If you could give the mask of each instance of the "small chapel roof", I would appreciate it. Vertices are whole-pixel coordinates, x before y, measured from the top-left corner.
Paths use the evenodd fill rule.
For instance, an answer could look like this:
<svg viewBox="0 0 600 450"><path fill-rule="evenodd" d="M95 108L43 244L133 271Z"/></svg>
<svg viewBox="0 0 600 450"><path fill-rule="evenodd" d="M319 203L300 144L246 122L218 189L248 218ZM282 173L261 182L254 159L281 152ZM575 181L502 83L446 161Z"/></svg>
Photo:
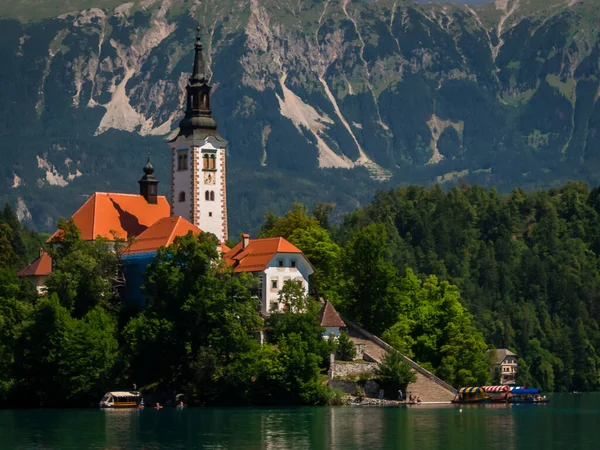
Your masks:
<svg viewBox="0 0 600 450"><path fill-rule="evenodd" d="M188 232L192 232L196 236L202 231L183 217L178 216L176 217L166 217L159 220L135 238L135 240L131 246L126 249L126 253L131 254L156 252L161 247L166 247L172 244L176 237L181 236L185 236Z"/></svg>
<svg viewBox="0 0 600 450"><path fill-rule="evenodd" d="M223 256L223 260L230 266L233 267L235 272L256 272L264 270L275 256L280 253L293 253L302 254L302 251L282 237L251 239L247 236L247 244L244 248L244 239Z"/></svg>
<svg viewBox="0 0 600 450"><path fill-rule="evenodd" d="M343 321L340 316L337 312L332 304L327 300L319 313L320 326L327 328L333 328L346 327L346 325Z"/></svg>
<svg viewBox="0 0 600 450"><path fill-rule="evenodd" d="M39 257L32 262L21 270L18 274L19 277L36 276L42 276L49 275L52 271L52 257L46 252L41 252Z"/></svg>
<svg viewBox="0 0 600 450"><path fill-rule="evenodd" d="M133 236L138 236L159 220L170 216L170 207L167 200L164 196L158 196L156 205L150 203L141 195L129 194L95 192L72 217L75 223L81 231L81 238L89 241L95 239L99 236L110 240L114 240L113 231L116 237L126 239ZM51 236L48 242L60 236L60 229Z"/></svg>

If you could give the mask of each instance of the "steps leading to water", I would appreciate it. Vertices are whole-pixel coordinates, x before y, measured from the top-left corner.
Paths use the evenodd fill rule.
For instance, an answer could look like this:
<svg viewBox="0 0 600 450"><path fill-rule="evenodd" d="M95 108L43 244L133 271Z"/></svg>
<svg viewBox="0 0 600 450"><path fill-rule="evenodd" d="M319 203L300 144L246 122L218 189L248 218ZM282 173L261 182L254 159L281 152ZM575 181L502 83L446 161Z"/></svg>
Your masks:
<svg viewBox="0 0 600 450"><path fill-rule="evenodd" d="M409 358L404 356L404 359L415 372L416 376L416 382L409 384L406 391L414 396L419 396L423 402L447 402L453 399L456 394L456 389L413 361ZM349 336L356 345L363 349L363 359L380 363L386 354L393 349L389 344L350 321L343 317L343 319L347 326Z"/></svg>

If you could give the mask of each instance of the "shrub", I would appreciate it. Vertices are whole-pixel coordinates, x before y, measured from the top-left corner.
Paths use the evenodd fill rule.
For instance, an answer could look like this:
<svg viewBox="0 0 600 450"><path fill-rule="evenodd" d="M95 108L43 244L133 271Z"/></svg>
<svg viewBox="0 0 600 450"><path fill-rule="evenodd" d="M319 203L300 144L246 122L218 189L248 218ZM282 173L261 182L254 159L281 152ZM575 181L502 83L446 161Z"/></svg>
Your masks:
<svg viewBox="0 0 600 450"><path fill-rule="evenodd" d="M408 364L400 353L396 351L387 354L376 369L375 374L380 383L384 388L405 389L408 384L416 381L416 376Z"/></svg>
<svg viewBox="0 0 600 450"><path fill-rule="evenodd" d="M356 356L356 349L354 344L351 340L346 332L342 331L338 338L337 350L336 352L339 359L345 361L352 361Z"/></svg>

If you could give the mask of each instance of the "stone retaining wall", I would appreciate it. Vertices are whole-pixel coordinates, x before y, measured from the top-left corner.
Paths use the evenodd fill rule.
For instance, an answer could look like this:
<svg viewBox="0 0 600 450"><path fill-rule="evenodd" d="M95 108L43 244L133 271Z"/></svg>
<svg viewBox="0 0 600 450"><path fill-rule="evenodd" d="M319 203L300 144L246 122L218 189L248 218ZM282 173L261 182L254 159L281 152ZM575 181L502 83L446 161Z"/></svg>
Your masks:
<svg viewBox="0 0 600 450"><path fill-rule="evenodd" d="M373 372L377 366L377 363L357 362L348 362L334 361L333 368L333 374L334 378L339 377L358 376L362 373L367 372Z"/></svg>

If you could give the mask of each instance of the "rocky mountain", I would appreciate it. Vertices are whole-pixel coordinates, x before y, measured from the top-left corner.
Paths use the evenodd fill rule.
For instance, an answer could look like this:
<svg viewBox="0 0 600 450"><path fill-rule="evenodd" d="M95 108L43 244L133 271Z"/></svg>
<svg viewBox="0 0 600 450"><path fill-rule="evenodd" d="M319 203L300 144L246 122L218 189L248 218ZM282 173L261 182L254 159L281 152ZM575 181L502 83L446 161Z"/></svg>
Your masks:
<svg viewBox="0 0 600 450"><path fill-rule="evenodd" d="M0 152L0 200L15 204L21 217L40 229L51 230L58 216L71 214L92 191L135 191L147 151L152 154L164 194L168 189L168 152L165 140L175 129L183 111L183 91L192 63L192 44L196 25L200 23L213 90L212 107L221 133L230 142L228 183L231 232L257 227L265 210L286 210L292 201L333 201L342 213L371 198L376 189L411 183L455 183L461 180L509 189L517 185L529 188L552 185L574 177L596 183L600 177L599 27L600 3L596 0L500 0L480 6L410 2L402 0L142 0L125 3L112 0L73 0L68 2L0 1Z"/></svg>

